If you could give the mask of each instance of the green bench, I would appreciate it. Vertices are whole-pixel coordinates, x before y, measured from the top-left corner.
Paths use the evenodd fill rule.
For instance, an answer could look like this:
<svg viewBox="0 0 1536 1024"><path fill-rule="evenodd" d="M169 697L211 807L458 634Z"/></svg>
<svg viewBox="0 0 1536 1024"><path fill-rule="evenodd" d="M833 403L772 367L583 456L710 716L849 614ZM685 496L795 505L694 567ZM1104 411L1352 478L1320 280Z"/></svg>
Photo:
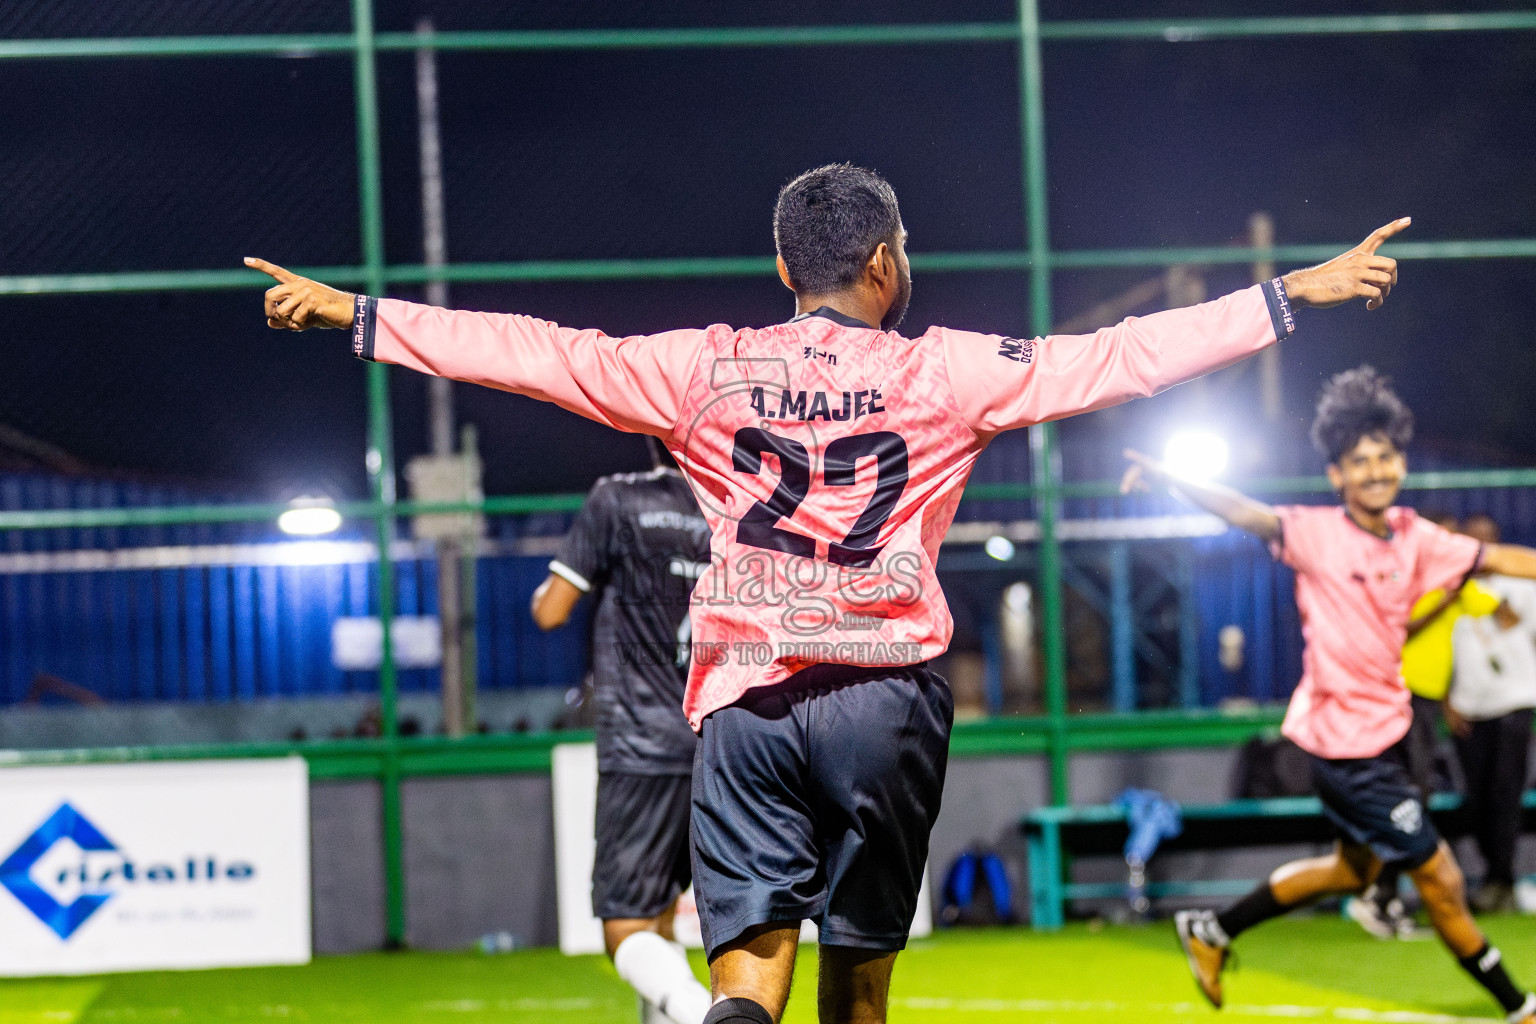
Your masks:
<svg viewBox="0 0 1536 1024"><path fill-rule="evenodd" d="M1128 833L1125 810L1115 805L1042 807L1027 814L1022 822L1027 844L1031 926L1038 930L1053 930L1062 927L1066 902L1073 899L1116 898L1125 892L1125 882L1079 883L1067 880L1065 857L1074 852L1119 854ZM1335 836L1316 797L1245 799L1213 804L1183 805L1184 833L1163 843L1158 850L1214 849L1276 844L1330 841ZM1145 891L1149 897L1218 897L1244 894L1256 884L1256 880L1148 881ZM1430 797L1429 810L1439 819L1460 808L1461 796L1443 792ZM1525 792L1522 805L1527 809L1536 808L1536 790Z"/></svg>

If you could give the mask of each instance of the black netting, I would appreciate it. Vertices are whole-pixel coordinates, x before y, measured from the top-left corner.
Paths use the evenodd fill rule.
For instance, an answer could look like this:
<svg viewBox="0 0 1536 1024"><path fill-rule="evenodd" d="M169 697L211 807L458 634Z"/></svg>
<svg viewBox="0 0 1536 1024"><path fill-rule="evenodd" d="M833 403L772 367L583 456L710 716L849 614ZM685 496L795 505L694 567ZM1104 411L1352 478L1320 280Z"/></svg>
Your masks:
<svg viewBox="0 0 1536 1024"><path fill-rule="evenodd" d="M351 28L351 6L343 0L179 0L142 3L102 2L98 0L9 0L0 7L0 38L120 37L125 36L308 32L346 32Z"/></svg>
<svg viewBox="0 0 1536 1024"><path fill-rule="evenodd" d="M1046 52L1046 93L1053 243L1060 248L1222 244L1257 209L1273 213L1280 243L1354 241L1393 217L1412 213L1414 239L1521 237L1536 234L1536 203L1511 201L1510 190L1536 159L1536 133L1509 130L1529 117L1530 96L1536 95L1536 52L1527 33L1418 33L1371 37L1337 36L1211 42L1174 46L1157 43L1056 44ZM1384 100L1399 114L1383 116Z"/></svg>
<svg viewBox="0 0 1536 1024"><path fill-rule="evenodd" d="M573 0L564 3L508 4L464 2L460 0L380 0L377 17L381 29L410 30L420 17L432 17L439 28L461 30L534 30L538 29L822 25L992 21L1009 21L1017 17L1017 5L1009 0L955 0L942 4L909 2L894 4L880 0L784 0L771 4L714 4L688 0L658 0L642 4L602 0Z"/></svg>
<svg viewBox="0 0 1536 1024"><path fill-rule="evenodd" d="M1007 45L571 54L445 54L440 62L449 256L461 260L772 254L771 210L778 188L808 166L847 159L881 170L898 189L915 248L944 251L1015 247L1023 242L1017 90L1012 51ZM381 62L385 99L394 113L386 140L391 249L414 258L420 252L413 63L403 54ZM900 68L900 88L869 89L893 64ZM828 96L858 97L859 117L851 118Z"/></svg>
<svg viewBox="0 0 1536 1024"><path fill-rule="evenodd" d="M3 299L8 355L0 383L0 421L32 437L43 439L79 460L84 471L174 481L200 490L276 500L319 487L334 495L362 497L365 408L362 364L351 357L341 332L301 335L267 330L261 317L259 292L231 292L18 298Z"/></svg>
<svg viewBox="0 0 1536 1024"><path fill-rule="evenodd" d="M779 184L824 160L851 159L882 169L898 187L914 251L1015 250L1025 243L1016 56L1013 44L439 55L450 259L489 260L771 254L770 209ZM1438 34L1198 43L1049 44L1045 55L1052 243L1061 248L1241 242L1249 213L1270 211L1281 243L1346 240L1403 211L1415 215L1414 239L1536 235L1523 169L1536 157L1536 135L1520 131L1536 68L1525 34ZM0 274L233 267L248 252L302 267L360 261L351 60L344 57L1 62ZM158 474L266 493L286 476L316 474L362 493L363 368L346 357L339 334L296 340L261 328L255 289L238 293L0 300L9 365L0 382L0 422L104 470ZM1338 313L1286 352L1287 414L1301 421L1324 372L1371 357L1410 382L1427 436L1536 451L1521 411L1536 374L1519 354L1530 263L1405 264L1405 284L1384 314ZM789 311L789 298L768 274L753 280L457 286L455 304L532 313L624 333L711 322L766 324ZM377 12L381 28L407 28L428 13L444 28L1007 20L1014 5L990 0L951 6L851 3L759 8L691 3L530 5L386 3ZM593 475L644 458L573 417L525 400L461 388L460 409L483 430L490 490L581 490ZM346 29L350 6L278 2L137 7L26 3L0 8L0 33L14 36ZM421 259L413 57L385 52L379 59L387 259L400 264ZM935 323L1019 333L1030 326L1023 273L928 274L919 267L909 330ZM1156 271L1057 274L1054 319L1064 321ZM1089 418L1065 430L1079 466L1140 423L1131 413ZM424 448L422 381L396 373L397 440L403 458ZM1218 3L1094 4L1047 17L1238 13ZM1442 398L1436 382L1458 380L1464 393L1483 388L1476 418ZM1209 272L1209 295L1243 283L1241 267Z"/></svg>
<svg viewBox="0 0 1536 1024"><path fill-rule="evenodd" d="M0 273L9 274L238 267L241 256L256 250L296 264L350 264L358 261L357 190L350 63L343 59L245 60L0 62L0 131L8 141L0 156Z"/></svg>

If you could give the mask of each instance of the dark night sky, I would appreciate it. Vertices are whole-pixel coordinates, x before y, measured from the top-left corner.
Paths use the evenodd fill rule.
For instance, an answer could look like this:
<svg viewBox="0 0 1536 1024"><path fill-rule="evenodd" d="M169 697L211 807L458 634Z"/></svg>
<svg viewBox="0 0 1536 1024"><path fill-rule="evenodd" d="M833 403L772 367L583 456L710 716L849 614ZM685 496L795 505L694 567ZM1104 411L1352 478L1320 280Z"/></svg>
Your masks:
<svg viewBox="0 0 1536 1024"><path fill-rule="evenodd" d="M458 260L771 254L770 208L778 186L805 167L843 158L878 168L896 185L915 251L1017 249L1024 242L1015 48L986 45L445 56L440 57L451 258ZM1536 41L1530 32L1187 43L1050 44L1045 54L1052 240L1058 249L1237 242L1252 210L1270 211L1282 243L1352 242L1393 216L1414 215L1413 239L1536 236ZM0 274L231 266L247 252L295 266L356 263L358 255L350 66L344 59L0 62ZM110 471L216 481L264 497L318 485L357 495L363 489L363 372L338 333L281 336L262 327L256 291L0 299L0 419ZM1284 355L1288 432L1299 435L1324 376L1367 359L1393 373L1418 415L1424 451L1464 464L1536 460L1536 362L1526 325L1536 262L1409 262L1386 310L1314 313ZM399 30L428 12L445 28L1010 20L1015 8L1003 1L719 4L381 2L380 27ZM789 295L773 280L459 286L455 305L517 311L624 334L712 322L767 324L790 313ZM640 444L528 399L460 386L460 412L481 428L491 491L583 490L595 475L641 462ZM105 5L89 0L24 0L0 6L0 37L347 29L343 2ZM1231 372L1202 396L1190 390L1068 425L1069 475L1099 475L1124 441L1195 415L1253 436L1251 377ZM412 59L406 55L380 58L388 257L420 261ZM1030 299L1023 274L920 275L906 330L935 324L1017 333L1027 328ZM1047 18L1333 11L1336 4L1055 1ZM1133 270L1062 273L1055 284L1055 312L1067 318L1149 274ZM421 379L395 374L397 445L403 457L424 447ZM1277 444L1245 456L1253 471L1291 468ZM1212 295L1245 283L1236 267L1208 275ZM1447 10L1447 4L1352 4L1352 10Z"/></svg>

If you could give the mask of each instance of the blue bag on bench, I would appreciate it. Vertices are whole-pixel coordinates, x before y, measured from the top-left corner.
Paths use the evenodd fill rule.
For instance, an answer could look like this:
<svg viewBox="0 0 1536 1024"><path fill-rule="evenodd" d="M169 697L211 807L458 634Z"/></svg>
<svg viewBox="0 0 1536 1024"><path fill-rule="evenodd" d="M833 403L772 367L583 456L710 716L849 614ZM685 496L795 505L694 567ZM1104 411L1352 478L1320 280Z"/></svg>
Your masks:
<svg viewBox="0 0 1536 1024"><path fill-rule="evenodd" d="M972 849L958 855L946 874L942 890L941 921L948 925L966 924L973 925L1011 922L1013 918L1011 887L1004 865L996 852ZM984 890L988 899L982 900L978 889Z"/></svg>
<svg viewBox="0 0 1536 1024"><path fill-rule="evenodd" d="M1124 790L1115 802L1126 811L1129 833L1124 848L1124 855L1129 871L1126 899L1132 910L1139 915L1145 915L1150 910L1150 902L1145 891L1146 878L1145 867L1162 841L1179 835L1182 831L1182 813L1179 804L1154 791L1132 787Z"/></svg>

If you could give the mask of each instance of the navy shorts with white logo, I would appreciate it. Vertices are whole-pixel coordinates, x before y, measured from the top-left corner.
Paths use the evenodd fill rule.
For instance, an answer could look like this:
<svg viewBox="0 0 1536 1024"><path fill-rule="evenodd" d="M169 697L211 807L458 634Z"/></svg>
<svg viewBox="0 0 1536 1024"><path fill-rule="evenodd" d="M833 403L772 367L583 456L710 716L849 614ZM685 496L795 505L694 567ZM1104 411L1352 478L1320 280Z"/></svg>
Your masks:
<svg viewBox="0 0 1536 1024"><path fill-rule="evenodd" d="M592 897L594 915L603 920L656 917L668 908L690 883L689 826L691 779L686 775L652 775L618 772L599 773L596 814L596 843Z"/></svg>
<svg viewBox="0 0 1536 1024"><path fill-rule="evenodd" d="M1394 863L1411 870L1427 862L1436 852L1440 838L1423 805L1421 795L1410 774L1406 747L1400 742L1376 757L1353 759L1326 759L1312 756L1313 779L1324 810L1346 842L1366 846L1383 862Z"/></svg>
<svg viewBox="0 0 1536 1024"><path fill-rule="evenodd" d="M946 681L925 667L874 668L822 665L803 671L781 685L753 691L705 719L695 760L693 790L693 874L703 940L710 957L754 925L815 919L822 943L886 951L903 949L916 906L931 830L940 808L954 703Z"/></svg>

